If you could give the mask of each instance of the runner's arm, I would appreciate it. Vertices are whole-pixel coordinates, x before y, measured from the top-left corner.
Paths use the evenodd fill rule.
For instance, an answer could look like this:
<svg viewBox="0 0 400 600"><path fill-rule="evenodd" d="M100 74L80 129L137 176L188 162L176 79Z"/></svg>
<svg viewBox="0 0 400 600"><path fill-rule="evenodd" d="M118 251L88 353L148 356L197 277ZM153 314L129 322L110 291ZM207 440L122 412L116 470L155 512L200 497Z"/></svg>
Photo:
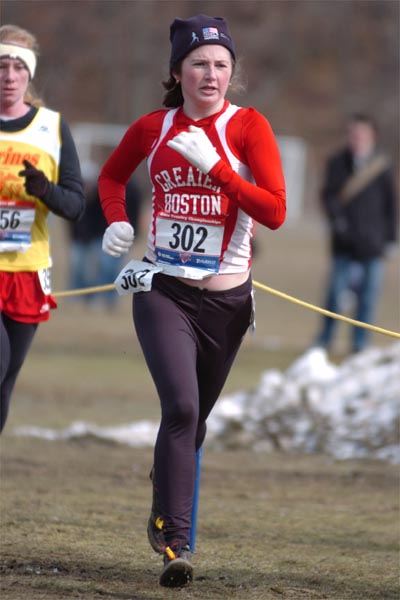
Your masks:
<svg viewBox="0 0 400 600"><path fill-rule="evenodd" d="M68 220L73 221L79 220L83 213L85 208L85 200L78 156L74 142L69 128L66 122L61 117L61 139L62 141L58 183L49 182L48 190L41 200L53 213Z"/></svg>
<svg viewBox="0 0 400 600"><path fill-rule="evenodd" d="M275 137L267 120L258 111L247 109L246 118L242 119L239 132L238 120L232 122L232 128L236 129L233 135L236 147L238 144L245 154L245 160L253 175L255 183L248 182L237 173L223 160L218 161L209 174L213 181L221 187L228 197L237 203L240 208L256 221L271 229L276 229L283 224L286 214L286 198L285 185L278 146Z"/></svg>

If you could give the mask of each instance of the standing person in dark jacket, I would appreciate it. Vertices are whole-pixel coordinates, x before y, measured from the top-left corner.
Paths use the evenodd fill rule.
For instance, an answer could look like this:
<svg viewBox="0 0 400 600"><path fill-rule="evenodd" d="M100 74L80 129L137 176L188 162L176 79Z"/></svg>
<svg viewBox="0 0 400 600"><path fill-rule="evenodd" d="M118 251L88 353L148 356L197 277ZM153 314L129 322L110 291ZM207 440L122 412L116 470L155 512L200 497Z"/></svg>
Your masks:
<svg viewBox="0 0 400 600"><path fill-rule="evenodd" d="M326 309L333 312L340 312L340 299L345 290L352 288L356 295L356 305L355 320L372 324L382 284L384 271L384 257L389 245L396 241L397 233L397 203L393 176L388 159L377 150L377 128L372 118L362 114L355 114L349 119L347 146L328 161L324 185L322 191L322 203L329 222L332 259L330 277L327 290ZM324 317L321 329L315 344L329 349L332 343L337 321L330 317ZM351 351L356 352L363 350L367 346L369 339L369 330L359 327L353 327Z"/></svg>
<svg viewBox="0 0 400 600"><path fill-rule="evenodd" d="M13 25L0 26L0 259L0 394L1 402L0 425L2 430L6 421L13 388L36 331L39 323L49 319L51 309L56 308L56 302L51 294L50 279L51 262L47 216L51 212L68 220L78 220L83 213L85 204L79 163L74 143L67 125L59 113L43 107L43 103L34 90L31 82L35 73L38 51L36 39L30 32Z"/></svg>

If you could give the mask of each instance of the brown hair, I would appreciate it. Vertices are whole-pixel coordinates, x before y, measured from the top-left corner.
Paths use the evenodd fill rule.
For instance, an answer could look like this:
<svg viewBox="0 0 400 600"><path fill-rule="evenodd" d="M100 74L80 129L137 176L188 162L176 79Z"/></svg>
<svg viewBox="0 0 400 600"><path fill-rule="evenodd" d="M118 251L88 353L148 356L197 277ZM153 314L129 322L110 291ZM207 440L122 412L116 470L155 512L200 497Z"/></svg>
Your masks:
<svg viewBox="0 0 400 600"><path fill-rule="evenodd" d="M162 82L162 85L166 91L166 92L163 98L163 105L168 108L176 108L183 105L184 101L180 81L179 83L171 73L168 80ZM180 73L181 65L181 61L174 70L175 72Z"/></svg>
<svg viewBox="0 0 400 600"><path fill-rule="evenodd" d="M36 37L28 31L16 25L8 24L0 27L0 42L7 43L14 43L32 50L37 58L39 55L39 46ZM39 107L44 105L44 101L37 93L31 81L30 81L23 100L28 104Z"/></svg>

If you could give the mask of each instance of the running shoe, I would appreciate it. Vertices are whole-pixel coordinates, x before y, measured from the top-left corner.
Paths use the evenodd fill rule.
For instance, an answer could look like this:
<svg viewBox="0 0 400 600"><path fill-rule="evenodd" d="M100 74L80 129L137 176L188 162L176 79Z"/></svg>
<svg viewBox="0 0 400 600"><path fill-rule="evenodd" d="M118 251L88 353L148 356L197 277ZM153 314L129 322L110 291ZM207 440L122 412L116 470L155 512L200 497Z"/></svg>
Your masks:
<svg viewBox="0 0 400 600"><path fill-rule="evenodd" d="M190 561L191 559L190 545L182 544L182 541L178 540L171 543L169 546L165 547L164 554L164 566L160 576L160 585L167 587L183 587L192 581L193 577L193 567Z"/></svg>
<svg viewBox="0 0 400 600"><path fill-rule="evenodd" d="M158 491L154 477L154 469L153 467L150 473L150 478L153 484L153 493L151 513L148 521L147 530L147 534L149 542L154 551L159 554L163 554L165 550L166 546L163 530L163 520L160 513L159 504Z"/></svg>

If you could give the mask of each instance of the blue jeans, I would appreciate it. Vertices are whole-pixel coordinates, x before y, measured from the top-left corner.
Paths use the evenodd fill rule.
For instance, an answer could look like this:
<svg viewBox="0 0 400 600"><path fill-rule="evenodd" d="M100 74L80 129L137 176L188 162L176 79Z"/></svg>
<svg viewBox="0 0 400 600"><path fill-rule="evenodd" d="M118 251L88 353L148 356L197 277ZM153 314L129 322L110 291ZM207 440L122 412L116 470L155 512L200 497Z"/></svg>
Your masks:
<svg viewBox="0 0 400 600"><path fill-rule="evenodd" d="M356 308L354 319L367 323L372 324L379 295L382 286L384 271L384 262L382 258L375 258L359 261L350 258L344 255L336 255L333 259L325 304L325 308L332 312L341 313L340 301L344 291L350 289L354 292L356 299ZM324 315L321 330L315 342L318 345L329 349L333 339L338 320ZM352 330L351 348L353 352L361 351L367 346L371 331L360 327L354 326Z"/></svg>

